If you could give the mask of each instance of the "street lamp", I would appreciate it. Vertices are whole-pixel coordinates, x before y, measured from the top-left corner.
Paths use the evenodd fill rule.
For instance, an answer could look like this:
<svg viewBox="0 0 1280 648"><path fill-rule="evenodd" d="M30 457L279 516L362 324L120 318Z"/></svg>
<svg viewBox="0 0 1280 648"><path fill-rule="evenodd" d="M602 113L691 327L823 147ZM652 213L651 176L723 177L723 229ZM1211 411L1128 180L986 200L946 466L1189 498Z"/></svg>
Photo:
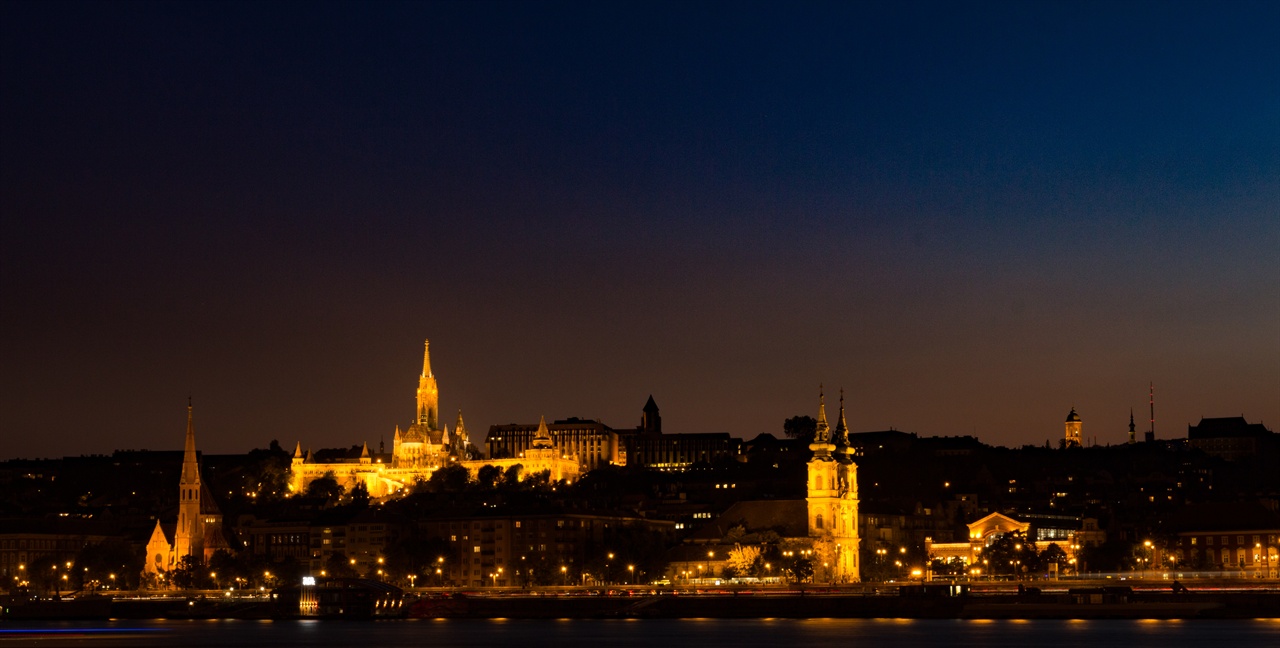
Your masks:
<svg viewBox="0 0 1280 648"><path fill-rule="evenodd" d="M567 587L567 567L563 565L561 566L562 578L562 584Z"/></svg>
<svg viewBox="0 0 1280 648"><path fill-rule="evenodd" d="M630 581L633 586L635 584L634 579L634 572L635 570L634 565L628 565L628 570L630 573Z"/></svg>

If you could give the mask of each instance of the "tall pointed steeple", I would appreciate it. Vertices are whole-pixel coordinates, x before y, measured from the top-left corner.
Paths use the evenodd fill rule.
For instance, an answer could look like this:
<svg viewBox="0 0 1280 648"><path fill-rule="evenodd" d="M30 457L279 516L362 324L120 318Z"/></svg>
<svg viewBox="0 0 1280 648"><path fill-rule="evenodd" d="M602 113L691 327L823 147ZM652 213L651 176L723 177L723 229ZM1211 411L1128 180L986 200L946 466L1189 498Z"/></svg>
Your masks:
<svg viewBox="0 0 1280 648"><path fill-rule="evenodd" d="M184 457L180 481L179 513L177 526L175 530L174 553L176 562L187 556L193 557L200 564L204 559L204 528L201 507L202 488L196 451L192 404L189 398L187 427L184 448Z"/></svg>
<svg viewBox="0 0 1280 648"><path fill-rule="evenodd" d="M188 417L184 449L184 458L181 481L183 485L190 484L199 487L200 481L196 450L193 417L193 407L189 398L188 411Z"/></svg>
<svg viewBox="0 0 1280 648"><path fill-rule="evenodd" d="M429 346L429 340L424 340L424 356L422 376L427 377L433 377L430 365Z"/></svg>
<svg viewBox="0 0 1280 648"><path fill-rule="evenodd" d="M426 426L428 430L438 430L438 385L431 370L429 352L429 339L424 344L424 353L423 368L417 391L417 408L415 418L415 422Z"/></svg>
<svg viewBox="0 0 1280 648"><path fill-rule="evenodd" d="M820 403L818 416L814 438L809 447L814 453L814 458L830 458L831 452L835 449L831 442L831 434L825 411L825 404L824 395L820 385Z"/></svg>
<svg viewBox="0 0 1280 648"><path fill-rule="evenodd" d="M1133 409L1131 407L1129 426L1129 439L1128 443L1132 444L1136 442L1136 427Z"/></svg>
<svg viewBox="0 0 1280 648"><path fill-rule="evenodd" d="M832 441L836 447L837 452L844 454L848 453L850 444L848 436L848 429L845 412L843 388L840 389L839 415L837 425L834 432Z"/></svg>

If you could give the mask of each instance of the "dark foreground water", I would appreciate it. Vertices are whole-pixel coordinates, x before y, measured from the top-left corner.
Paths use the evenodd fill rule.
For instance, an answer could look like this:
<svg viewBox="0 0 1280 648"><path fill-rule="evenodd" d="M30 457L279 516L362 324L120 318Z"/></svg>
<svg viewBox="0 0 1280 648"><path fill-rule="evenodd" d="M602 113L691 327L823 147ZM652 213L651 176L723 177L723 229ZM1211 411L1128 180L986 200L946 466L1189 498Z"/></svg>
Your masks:
<svg viewBox="0 0 1280 648"><path fill-rule="evenodd" d="M1081 621L871 620L773 620L692 620L416 620L365 622L319 621L251 621L237 620L0 624L0 648L23 646L137 647L158 646L207 647L329 647L424 646L435 648L486 646L581 648L708 646L837 646L911 648L960 646L1049 648L1074 646L1132 648L1169 648L1189 646L1257 648L1280 647L1280 620L1218 621Z"/></svg>

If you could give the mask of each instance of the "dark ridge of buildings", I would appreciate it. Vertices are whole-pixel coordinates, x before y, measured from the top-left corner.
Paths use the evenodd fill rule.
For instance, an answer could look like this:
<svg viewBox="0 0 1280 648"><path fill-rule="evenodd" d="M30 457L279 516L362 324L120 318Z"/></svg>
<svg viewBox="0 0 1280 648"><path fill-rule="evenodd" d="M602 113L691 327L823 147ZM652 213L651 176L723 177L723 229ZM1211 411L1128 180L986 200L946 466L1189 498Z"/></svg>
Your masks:
<svg viewBox="0 0 1280 648"><path fill-rule="evenodd" d="M1242 417L1202 418L1198 425L1188 425L1187 443L1193 448L1200 450L1210 455L1230 461L1258 459L1269 465L1280 463L1280 436L1269 430L1261 423L1249 423Z"/></svg>

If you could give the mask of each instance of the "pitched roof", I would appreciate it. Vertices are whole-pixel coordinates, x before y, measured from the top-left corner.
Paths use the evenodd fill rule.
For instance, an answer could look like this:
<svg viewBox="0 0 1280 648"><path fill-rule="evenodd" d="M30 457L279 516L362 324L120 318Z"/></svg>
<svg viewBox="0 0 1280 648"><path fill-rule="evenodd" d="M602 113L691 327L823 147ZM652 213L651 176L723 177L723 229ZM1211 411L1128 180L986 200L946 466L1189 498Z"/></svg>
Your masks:
<svg viewBox="0 0 1280 648"><path fill-rule="evenodd" d="M769 531L773 531L783 538L808 537L808 516L807 501L802 500L751 500L736 502L715 519L692 534L689 539L697 541L719 541L735 526L742 526L747 533Z"/></svg>

